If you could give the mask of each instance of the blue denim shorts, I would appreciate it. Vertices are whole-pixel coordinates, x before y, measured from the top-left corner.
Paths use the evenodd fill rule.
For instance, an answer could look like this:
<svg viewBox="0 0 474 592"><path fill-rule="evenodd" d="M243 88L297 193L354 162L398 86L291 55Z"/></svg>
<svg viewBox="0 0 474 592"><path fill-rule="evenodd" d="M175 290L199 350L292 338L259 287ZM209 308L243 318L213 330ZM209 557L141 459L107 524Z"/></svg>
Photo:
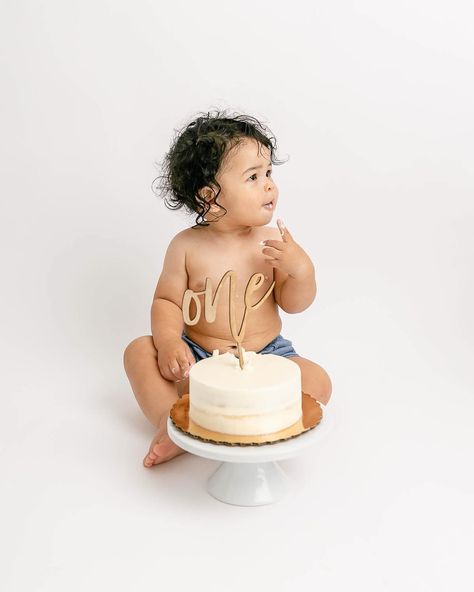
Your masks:
<svg viewBox="0 0 474 592"><path fill-rule="evenodd" d="M280 334L275 339L270 342L262 349L256 352L260 354L272 354L286 357L298 355L294 349L291 341L286 339ZM198 361L206 358L212 356L212 352L207 351L202 348L183 333L182 338L189 346L197 362Z"/></svg>

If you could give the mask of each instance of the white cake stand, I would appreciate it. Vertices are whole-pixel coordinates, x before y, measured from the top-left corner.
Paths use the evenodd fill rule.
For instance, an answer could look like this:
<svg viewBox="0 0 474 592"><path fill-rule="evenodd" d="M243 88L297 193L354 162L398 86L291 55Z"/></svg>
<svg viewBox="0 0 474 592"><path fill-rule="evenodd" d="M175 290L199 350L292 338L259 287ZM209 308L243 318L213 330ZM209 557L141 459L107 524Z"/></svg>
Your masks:
<svg viewBox="0 0 474 592"><path fill-rule="evenodd" d="M194 438L177 429L169 417L167 427L169 436L173 442L186 451L202 457L222 462L208 481L207 486L208 493L222 502L240 506L254 506L270 504L278 501L289 492L289 481L283 470L275 461L294 457L302 450L325 438L334 426L333 408L328 411L323 410L323 418L317 426L298 436L282 442L257 446L229 446L209 443Z"/></svg>

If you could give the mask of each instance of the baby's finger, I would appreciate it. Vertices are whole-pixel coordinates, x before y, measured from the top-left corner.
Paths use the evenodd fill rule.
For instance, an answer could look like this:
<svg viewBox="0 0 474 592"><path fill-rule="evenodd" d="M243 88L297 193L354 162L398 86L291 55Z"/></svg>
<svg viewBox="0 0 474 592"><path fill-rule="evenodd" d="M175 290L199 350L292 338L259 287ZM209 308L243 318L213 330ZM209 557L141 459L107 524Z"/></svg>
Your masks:
<svg viewBox="0 0 474 592"><path fill-rule="evenodd" d="M181 380L181 369L177 361L175 360L171 362L170 361L169 366L168 366L174 381L178 381Z"/></svg>
<svg viewBox="0 0 474 592"><path fill-rule="evenodd" d="M173 367L172 369L171 367L172 379L174 382L178 382L179 380L178 371L177 369Z"/></svg>
<svg viewBox="0 0 474 592"><path fill-rule="evenodd" d="M282 253L283 252L279 249L269 246L268 246L261 250L263 254L270 256L274 258L279 258L279 257Z"/></svg>
<svg viewBox="0 0 474 592"><path fill-rule="evenodd" d="M180 367L180 371L181 375L183 378L188 376L190 367L190 363L184 353L178 357L177 361L178 361Z"/></svg>
<svg viewBox="0 0 474 592"><path fill-rule="evenodd" d="M262 250L263 252L263 248L267 247L276 249L277 250L283 251L285 247L283 241L280 241L268 239L261 243L263 247Z"/></svg>
<svg viewBox="0 0 474 592"><path fill-rule="evenodd" d="M283 221L284 220L278 219L277 222L283 242L291 242L293 237L286 227Z"/></svg>
<svg viewBox="0 0 474 592"><path fill-rule="evenodd" d="M196 362L194 355L189 347L190 346L186 346L186 356L189 363L190 367L194 365Z"/></svg>

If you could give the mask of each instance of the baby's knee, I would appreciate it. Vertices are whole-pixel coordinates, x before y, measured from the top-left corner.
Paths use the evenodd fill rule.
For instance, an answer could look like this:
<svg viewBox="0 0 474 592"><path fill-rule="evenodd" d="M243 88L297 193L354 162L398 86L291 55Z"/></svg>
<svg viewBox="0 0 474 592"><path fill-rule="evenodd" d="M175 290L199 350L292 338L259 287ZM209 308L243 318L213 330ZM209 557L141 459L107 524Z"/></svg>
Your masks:
<svg viewBox="0 0 474 592"><path fill-rule="evenodd" d="M327 405L330 399L331 399L332 391L332 384L330 380L329 381L329 388L326 394L325 401L325 403L322 403Z"/></svg>
<svg viewBox="0 0 474 592"><path fill-rule="evenodd" d="M156 351L151 334L136 338L130 342L124 350L123 361L125 367L132 365L136 360L143 359L143 357L150 354L156 356Z"/></svg>
<svg viewBox="0 0 474 592"><path fill-rule="evenodd" d="M331 398L332 392L332 382L328 374L325 370L321 368L322 372L321 391L321 399L317 399L326 406Z"/></svg>

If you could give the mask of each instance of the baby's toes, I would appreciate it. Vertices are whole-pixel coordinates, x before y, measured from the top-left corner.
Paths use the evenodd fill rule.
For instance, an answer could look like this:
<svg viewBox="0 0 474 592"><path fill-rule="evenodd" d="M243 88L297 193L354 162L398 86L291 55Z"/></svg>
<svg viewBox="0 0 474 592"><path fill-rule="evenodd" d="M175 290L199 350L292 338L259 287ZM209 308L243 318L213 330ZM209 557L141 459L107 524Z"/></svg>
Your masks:
<svg viewBox="0 0 474 592"><path fill-rule="evenodd" d="M163 440L155 444L152 449L152 454L155 454L157 462L167 459L171 456L174 456L174 453L180 450L173 441L165 437Z"/></svg>
<svg viewBox="0 0 474 592"><path fill-rule="evenodd" d="M158 446L159 442L164 436L157 434L153 439L150 445L149 450L142 463L146 466L151 466L157 462L158 456L157 451L154 449Z"/></svg>
<svg viewBox="0 0 474 592"><path fill-rule="evenodd" d="M173 442L169 439L165 437L165 440L159 443L155 444L151 453L153 459L151 464L147 466L150 466L168 461L177 456L185 452L184 450L179 447Z"/></svg>
<svg viewBox="0 0 474 592"><path fill-rule="evenodd" d="M158 458L156 454L151 451L147 453L147 454L143 460L143 463L145 467L149 467L153 466Z"/></svg>
<svg viewBox="0 0 474 592"><path fill-rule="evenodd" d="M180 448L166 435L159 437L155 437L150 446L149 452L144 459L143 463L146 468L166 461L184 452L185 451Z"/></svg>

